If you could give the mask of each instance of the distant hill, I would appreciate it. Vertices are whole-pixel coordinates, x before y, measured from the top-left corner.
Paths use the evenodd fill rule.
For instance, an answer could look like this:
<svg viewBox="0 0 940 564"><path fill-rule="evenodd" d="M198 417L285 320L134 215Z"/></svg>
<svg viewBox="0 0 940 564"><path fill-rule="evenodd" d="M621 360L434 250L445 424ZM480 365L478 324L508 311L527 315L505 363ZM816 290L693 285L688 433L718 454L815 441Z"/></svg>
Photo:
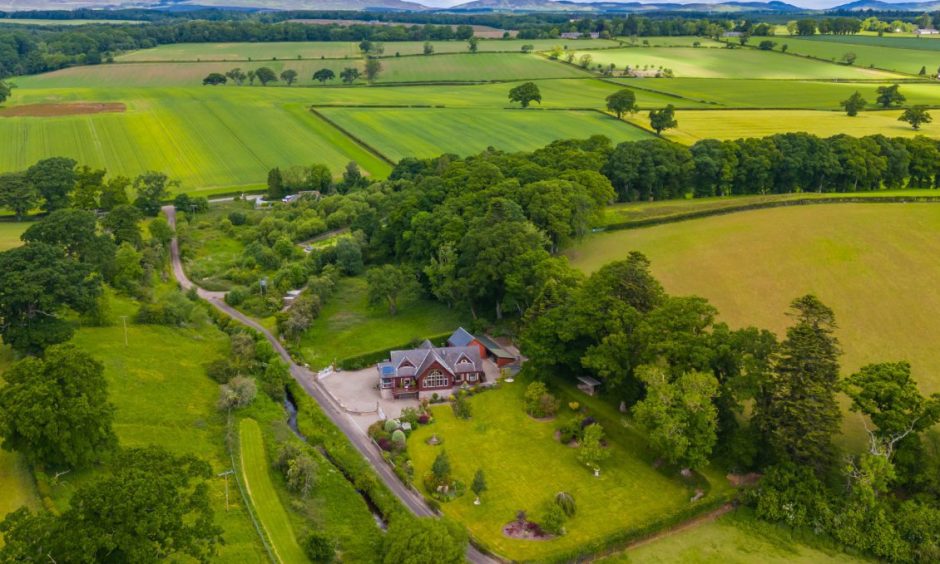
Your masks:
<svg viewBox="0 0 940 564"><path fill-rule="evenodd" d="M683 4L677 3L604 2L574 2L566 0L475 0L449 8L448 11L504 11L527 12L545 11L568 12L643 12L658 11L689 12L720 12L724 13L745 12L794 12L805 11L805 9L780 1L762 2L726 2L714 4L698 3Z"/></svg>
<svg viewBox="0 0 940 564"><path fill-rule="evenodd" d="M919 12L940 10L940 1L916 2L886 2L878 0L856 0L856 1L834 7L830 10L853 11L862 11L866 10L885 11L914 11Z"/></svg>
<svg viewBox="0 0 940 564"><path fill-rule="evenodd" d="M102 9L135 8L166 10L192 9L201 7L243 9L286 10L342 10L361 11L369 9L412 11L425 11L431 9L419 3L406 0L0 0L0 11L53 10L66 10L82 8L98 8Z"/></svg>

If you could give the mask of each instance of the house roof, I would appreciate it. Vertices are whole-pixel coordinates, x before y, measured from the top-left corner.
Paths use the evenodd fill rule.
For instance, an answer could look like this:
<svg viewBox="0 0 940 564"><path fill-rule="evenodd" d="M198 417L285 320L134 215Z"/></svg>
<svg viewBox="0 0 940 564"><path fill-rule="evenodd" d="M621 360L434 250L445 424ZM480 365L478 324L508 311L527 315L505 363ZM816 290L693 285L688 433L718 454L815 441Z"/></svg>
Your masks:
<svg viewBox="0 0 940 564"><path fill-rule="evenodd" d="M515 356L505 350L498 343L486 336L480 336L476 338L489 352L491 354L499 358L515 359Z"/></svg>
<svg viewBox="0 0 940 564"><path fill-rule="evenodd" d="M460 374L470 372L479 372L483 370L482 360L478 348L473 346L467 347L424 347L416 349L391 351L389 364L394 370L394 376L417 376L424 373L435 362L452 374ZM386 375L383 368L387 363L381 363L379 370L383 377L391 377Z"/></svg>
<svg viewBox="0 0 940 564"><path fill-rule="evenodd" d="M593 387L597 387L601 385L601 382L589 376L580 376L576 378L583 384Z"/></svg>
<svg viewBox="0 0 940 564"><path fill-rule="evenodd" d="M448 339L448 344L455 347L462 347L467 346L474 340L474 336L467 331L463 327L459 327Z"/></svg>

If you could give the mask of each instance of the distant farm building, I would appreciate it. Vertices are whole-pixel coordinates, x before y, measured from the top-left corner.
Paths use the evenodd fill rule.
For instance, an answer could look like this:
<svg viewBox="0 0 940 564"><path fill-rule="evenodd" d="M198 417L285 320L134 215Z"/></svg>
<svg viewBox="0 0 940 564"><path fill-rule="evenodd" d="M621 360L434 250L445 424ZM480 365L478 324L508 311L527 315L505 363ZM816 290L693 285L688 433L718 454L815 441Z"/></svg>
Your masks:
<svg viewBox="0 0 940 564"><path fill-rule="evenodd" d="M932 28L923 28L917 29L914 33L918 36L935 35L940 34L939 30Z"/></svg>

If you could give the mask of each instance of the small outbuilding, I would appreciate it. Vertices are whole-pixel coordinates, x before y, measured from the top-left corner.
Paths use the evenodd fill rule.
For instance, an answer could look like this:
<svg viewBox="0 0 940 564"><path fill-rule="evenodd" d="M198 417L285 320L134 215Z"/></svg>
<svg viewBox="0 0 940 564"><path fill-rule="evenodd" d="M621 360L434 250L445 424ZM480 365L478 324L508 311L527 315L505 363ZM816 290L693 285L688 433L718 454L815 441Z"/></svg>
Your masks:
<svg viewBox="0 0 940 564"><path fill-rule="evenodd" d="M588 395L595 396L601 384L601 382L589 376L580 376L576 379L579 381L577 388Z"/></svg>

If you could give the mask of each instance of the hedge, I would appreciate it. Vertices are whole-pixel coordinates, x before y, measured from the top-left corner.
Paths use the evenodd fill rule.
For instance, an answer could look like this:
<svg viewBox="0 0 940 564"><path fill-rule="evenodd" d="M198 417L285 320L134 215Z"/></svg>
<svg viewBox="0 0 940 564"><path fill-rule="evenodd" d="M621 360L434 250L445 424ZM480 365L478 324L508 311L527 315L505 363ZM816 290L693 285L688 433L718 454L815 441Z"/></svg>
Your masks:
<svg viewBox="0 0 940 564"><path fill-rule="evenodd" d="M416 348L425 340L429 340L433 343L443 343L451 336L450 332L431 336L426 339L414 339L405 344L383 348L340 360L337 364L338 368L345 370L357 370L362 369L388 359L389 355L389 351Z"/></svg>

